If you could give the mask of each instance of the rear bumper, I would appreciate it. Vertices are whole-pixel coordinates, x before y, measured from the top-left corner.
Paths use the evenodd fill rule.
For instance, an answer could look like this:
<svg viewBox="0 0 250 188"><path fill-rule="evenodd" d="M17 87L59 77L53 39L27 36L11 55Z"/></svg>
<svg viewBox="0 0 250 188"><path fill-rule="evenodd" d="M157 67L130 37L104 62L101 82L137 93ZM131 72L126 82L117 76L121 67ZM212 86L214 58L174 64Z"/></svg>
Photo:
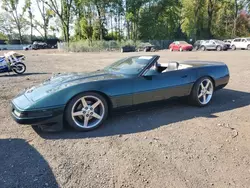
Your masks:
<svg viewBox="0 0 250 188"><path fill-rule="evenodd" d="M63 127L63 116L64 106L62 107L58 107L45 109L41 109L29 111L25 111L21 110L13 103L11 103L11 115L14 120L19 124L36 125L40 126L47 127L52 130L57 131L61 130Z"/></svg>
<svg viewBox="0 0 250 188"><path fill-rule="evenodd" d="M189 51L193 50L193 47L192 46L188 47L183 47L183 50L188 50L186 51L191 50Z"/></svg>
<svg viewBox="0 0 250 188"><path fill-rule="evenodd" d="M216 90L224 88L229 82L230 77L229 74L225 76L216 80L216 87L215 85Z"/></svg>

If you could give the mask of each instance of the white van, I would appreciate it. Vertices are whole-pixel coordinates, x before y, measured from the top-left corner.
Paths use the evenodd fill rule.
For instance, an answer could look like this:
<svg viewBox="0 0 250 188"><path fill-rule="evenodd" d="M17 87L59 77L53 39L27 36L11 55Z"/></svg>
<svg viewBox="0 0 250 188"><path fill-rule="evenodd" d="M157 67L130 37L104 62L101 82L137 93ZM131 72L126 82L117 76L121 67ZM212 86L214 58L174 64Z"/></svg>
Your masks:
<svg viewBox="0 0 250 188"><path fill-rule="evenodd" d="M231 43L231 49L235 50L238 49L246 49L250 50L250 38L238 38L234 39Z"/></svg>

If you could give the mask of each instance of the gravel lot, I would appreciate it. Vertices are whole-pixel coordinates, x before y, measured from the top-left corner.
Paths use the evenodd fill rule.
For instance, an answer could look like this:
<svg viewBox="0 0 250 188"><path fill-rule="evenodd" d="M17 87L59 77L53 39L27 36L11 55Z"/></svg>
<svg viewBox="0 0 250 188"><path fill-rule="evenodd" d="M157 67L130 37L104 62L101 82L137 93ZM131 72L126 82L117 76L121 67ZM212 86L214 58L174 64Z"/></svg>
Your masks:
<svg viewBox="0 0 250 188"><path fill-rule="evenodd" d="M92 132L80 133L69 130L58 133L36 133L31 126L20 126L11 119L9 112L9 104L11 99L23 89L37 84L50 77L52 73L63 72L92 71L99 69L122 57L146 53L136 53L122 54L117 52L97 53L60 53L56 51L32 51L24 52L27 58L27 73L22 76L0 74L1 85L0 102L0 187L22 187L26 188L43 187L91 187L95 188L114 187L133 187L137 188L148 187L204 188L209 187L223 188L230 187L248 188L250 184L250 86L249 78L250 74L250 51L206 52L172 52L164 51L152 53L161 55L161 62L173 60L212 60L225 62L229 67L231 74L230 84L224 89L216 93L210 106L203 108L192 107L182 102L176 101L169 102L142 110L125 113L119 113L109 118L101 128Z"/></svg>

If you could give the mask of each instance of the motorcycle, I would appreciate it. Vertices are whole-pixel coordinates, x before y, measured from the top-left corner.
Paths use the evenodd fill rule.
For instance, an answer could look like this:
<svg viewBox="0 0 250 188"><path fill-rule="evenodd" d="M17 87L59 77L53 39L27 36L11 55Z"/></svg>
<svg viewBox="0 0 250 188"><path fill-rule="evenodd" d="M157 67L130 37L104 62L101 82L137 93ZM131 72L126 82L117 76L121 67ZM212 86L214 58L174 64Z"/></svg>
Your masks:
<svg viewBox="0 0 250 188"><path fill-rule="evenodd" d="M5 54L3 55L5 56L0 56L0 73L9 72L15 72L17 74L23 74L26 70L26 65L24 64L25 56L16 52L9 52Z"/></svg>

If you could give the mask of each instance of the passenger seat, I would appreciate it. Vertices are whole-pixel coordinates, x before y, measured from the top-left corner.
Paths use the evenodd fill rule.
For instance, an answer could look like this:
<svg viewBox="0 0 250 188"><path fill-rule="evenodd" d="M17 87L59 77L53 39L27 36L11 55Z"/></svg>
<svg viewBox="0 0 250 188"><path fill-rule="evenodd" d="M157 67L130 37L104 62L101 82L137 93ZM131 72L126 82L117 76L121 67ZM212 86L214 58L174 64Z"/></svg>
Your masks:
<svg viewBox="0 0 250 188"><path fill-rule="evenodd" d="M163 73L169 71L178 70L179 64L178 62L169 62L168 65L167 69L162 72Z"/></svg>

